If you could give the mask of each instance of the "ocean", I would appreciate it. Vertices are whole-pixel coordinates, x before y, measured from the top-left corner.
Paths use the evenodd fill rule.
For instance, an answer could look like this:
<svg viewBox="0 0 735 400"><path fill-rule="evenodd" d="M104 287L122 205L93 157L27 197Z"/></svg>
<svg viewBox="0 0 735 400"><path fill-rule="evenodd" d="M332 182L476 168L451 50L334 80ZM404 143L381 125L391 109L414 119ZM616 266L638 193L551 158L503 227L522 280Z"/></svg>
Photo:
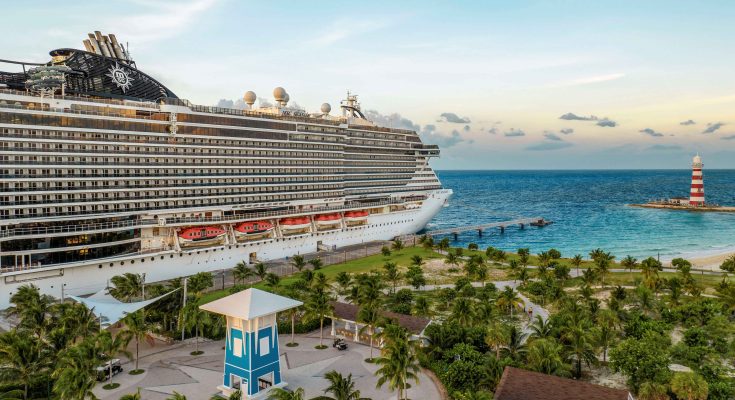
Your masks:
<svg viewBox="0 0 735 400"><path fill-rule="evenodd" d="M648 209L631 207L627 204L671 197L688 196L691 176L691 170L606 170L450 171L437 171L444 187L453 189L454 193L447 206L428 224L427 229L479 224L525 217L542 217L555 223L542 228L528 227L523 231L514 226L501 234L498 229L487 230L480 239L477 232L463 232L452 245L465 246L473 241L482 247L492 246L508 251L528 246L534 254L552 248L559 249L564 257L580 254L586 257L590 250L598 248L608 251L620 258L631 255L640 259L651 256L665 260L680 256L692 258L735 251L735 213L711 213ZM704 170L705 201L726 205L735 205L735 170Z"/></svg>

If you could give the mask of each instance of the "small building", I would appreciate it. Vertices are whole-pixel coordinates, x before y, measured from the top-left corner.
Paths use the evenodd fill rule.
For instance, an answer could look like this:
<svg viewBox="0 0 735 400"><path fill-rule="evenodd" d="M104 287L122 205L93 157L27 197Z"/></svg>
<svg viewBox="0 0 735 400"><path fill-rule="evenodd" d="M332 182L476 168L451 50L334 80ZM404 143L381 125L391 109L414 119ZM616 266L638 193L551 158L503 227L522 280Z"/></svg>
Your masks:
<svg viewBox="0 0 735 400"><path fill-rule="evenodd" d="M366 325L358 322L357 318L360 308L355 305L339 302L333 302L332 326L331 331L332 336L340 335L359 343L369 344L369 334L361 334L360 329ZM424 331L431 322L431 320L427 318L396 313L388 311L381 311L380 315L385 318L391 319L404 328L412 335L412 339L424 339Z"/></svg>
<svg viewBox="0 0 735 400"><path fill-rule="evenodd" d="M510 367L506 367L494 395L494 400L625 400L633 400L632 395L626 390L615 389L576 380Z"/></svg>
<svg viewBox="0 0 735 400"><path fill-rule="evenodd" d="M302 305L302 302L253 288L251 288L203 305L199 309L226 316L226 335L223 383L218 388L226 398L240 388L243 394L242 399L265 399L270 388L287 386L281 379L280 354L278 342L277 313Z"/></svg>

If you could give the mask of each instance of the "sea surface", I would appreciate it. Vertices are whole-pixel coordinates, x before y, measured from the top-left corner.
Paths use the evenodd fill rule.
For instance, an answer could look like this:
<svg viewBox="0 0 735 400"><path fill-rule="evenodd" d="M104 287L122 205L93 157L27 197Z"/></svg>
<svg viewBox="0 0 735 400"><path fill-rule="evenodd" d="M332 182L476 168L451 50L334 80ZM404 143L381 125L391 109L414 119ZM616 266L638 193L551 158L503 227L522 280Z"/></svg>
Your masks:
<svg viewBox="0 0 735 400"><path fill-rule="evenodd" d="M485 232L480 239L476 231L462 233L454 244L464 246L474 241L482 247L492 246L513 252L520 247L529 247L534 254L554 247L561 251L563 256L587 255L591 249L601 248L614 254L619 258L630 255L638 258L652 256L665 260L680 256L692 258L735 251L735 213L714 213L634 208L627 204L678 196L688 196L691 176L691 170L590 170L530 171L437 171L438 175L444 187L453 189L454 193L448 204L428 225L428 229L480 224L523 217L542 217L555 223L542 228L528 227L523 231L514 226L501 234L497 228ZM723 205L735 205L735 170L704 170L705 194L707 201Z"/></svg>

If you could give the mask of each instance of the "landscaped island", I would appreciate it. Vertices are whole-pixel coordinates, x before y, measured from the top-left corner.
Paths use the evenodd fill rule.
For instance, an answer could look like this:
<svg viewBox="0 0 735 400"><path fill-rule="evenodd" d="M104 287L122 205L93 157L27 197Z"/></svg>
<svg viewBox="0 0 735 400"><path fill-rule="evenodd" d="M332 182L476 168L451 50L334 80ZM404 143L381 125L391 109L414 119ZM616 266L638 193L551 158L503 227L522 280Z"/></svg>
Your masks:
<svg viewBox="0 0 735 400"><path fill-rule="evenodd" d="M735 256L724 261L721 273L693 271L690 262L675 258L669 271L656 259L617 258L600 249L566 258L553 249L533 255L525 248L510 254L492 247L482 250L472 243L466 248L452 248L448 240L436 242L425 236L418 246L406 247L399 240L387 245L380 254L326 267L319 258L292 257L293 272L281 277L264 263L251 267L242 262L232 270L235 286L213 291L213 274L201 273L188 278L186 307L182 295L171 295L126 318L116 334L99 330L94 315L81 304L53 302L29 285L15 294L9 314L19 322L13 330L0 334L0 354L6 391L19 389L18 398L43 398L49 389L59 399L87 398L95 386L98 366L110 361L130 341L141 341L151 332L177 340L182 335L221 340L224 334L222 319L199 309L199 305L252 286L303 301L304 306L279 316L279 330L287 346L299 346L299 333L315 332L319 342L331 343L330 323L335 303L347 303L357 308L355 336L375 354L364 361L375 365L376 383L399 398L407 398L413 388L432 384L429 379L415 380L419 376L435 376L452 399L491 399L506 366L515 367L628 390L639 399L730 399L735 393L735 334L734 327L735 295ZM133 301L143 298L142 279L128 273L113 279L111 293L120 300ZM420 334L413 333L397 315L409 315L433 320ZM180 280L144 286L146 299L183 285ZM345 384L353 394L352 378L335 371L324 384ZM294 389L294 394L274 390L275 399L296 399L311 394ZM191 345L194 354L200 354L197 338Z"/></svg>

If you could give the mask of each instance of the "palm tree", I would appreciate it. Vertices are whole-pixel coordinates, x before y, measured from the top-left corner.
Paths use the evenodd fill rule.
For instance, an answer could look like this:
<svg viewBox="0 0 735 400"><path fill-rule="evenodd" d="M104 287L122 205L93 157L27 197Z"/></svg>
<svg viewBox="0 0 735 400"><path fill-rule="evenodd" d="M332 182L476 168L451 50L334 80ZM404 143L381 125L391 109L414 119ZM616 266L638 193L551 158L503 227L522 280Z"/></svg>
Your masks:
<svg viewBox="0 0 735 400"><path fill-rule="evenodd" d="M25 398L22 390L16 389L18 390L12 390L1 393L0 394L0 400L22 400L22 398Z"/></svg>
<svg viewBox="0 0 735 400"><path fill-rule="evenodd" d="M303 388L298 388L293 391L289 391L282 388L275 388L270 390L268 400L306 400L305 396L305 392Z"/></svg>
<svg viewBox="0 0 735 400"><path fill-rule="evenodd" d="M474 322L475 310L475 306L474 301L466 297L459 297L453 303L451 315L451 319L455 321L462 326L470 326Z"/></svg>
<svg viewBox="0 0 735 400"><path fill-rule="evenodd" d="M418 377L419 365L415 347L415 343L411 342L407 331L403 328L396 325L391 324L386 326L382 334L385 336L385 342L381 357L376 360L376 364L381 367L374 373L379 377L376 386L379 388L387 383L390 389L397 391L397 399L403 399L409 380L413 380L418 384Z"/></svg>
<svg viewBox="0 0 735 400"><path fill-rule="evenodd" d="M186 396L183 395L175 391L174 392L171 396L166 399L168 400L187 400ZM303 400L302 398L301 400Z"/></svg>
<svg viewBox="0 0 735 400"><path fill-rule="evenodd" d="M332 395L331 399L336 400L357 400L361 399L360 395L360 391L355 389L355 382L352 377L351 373L346 377L334 370L333 370L326 373L324 377L329 383L328 387L324 390L324 394L329 393Z"/></svg>
<svg viewBox="0 0 735 400"><path fill-rule="evenodd" d="M610 264L615 257L609 253L604 253L599 255L595 258L595 263L597 272L601 280L601 283L604 289L605 281L605 277L609 272L609 268Z"/></svg>
<svg viewBox="0 0 735 400"><path fill-rule="evenodd" d="M536 339L546 339L552 337L553 329L552 324L550 320L544 320L540 315L536 315L533 321L530 325L531 333L529 338Z"/></svg>
<svg viewBox="0 0 735 400"><path fill-rule="evenodd" d="M637 264L637 259L629 255L622 260L621 261L621 265L625 268L627 268L632 273L632 269L637 267L638 263Z"/></svg>
<svg viewBox="0 0 735 400"><path fill-rule="evenodd" d="M437 249L441 252L448 252L448 251L450 247L450 243L449 239L445 237L437 244Z"/></svg>
<svg viewBox="0 0 735 400"><path fill-rule="evenodd" d="M643 273L645 282L647 287L654 289L657 283L658 277L658 272L663 269L661 262L656 259L652 257L648 257L641 262L640 265L641 272Z"/></svg>
<svg viewBox="0 0 735 400"><path fill-rule="evenodd" d="M395 251L399 251L403 249L404 248L404 244L403 243L399 238L395 238L393 241L392 245L392 249Z"/></svg>
<svg viewBox="0 0 735 400"><path fill-rule="evenodd" d="M140 388L138 388L135 394L127 394L121 397L120 400L140 400L142 399L140 391Z"/></svg>
<svg viewBox="0 0 735 400"><path fill-rule="evenodd" d="M448 265L458 266L459 262L459 258L455 252L447 252L447 254L445 258L445 263L450 264Z"/></svg>
<svg viewBox="0 0 735 400"><path fill-rule="evenodd" d="M352 282L352 277L348 272L344 271L340 271L335 277L335 281L339 287L339 294L343 296L347 294L351 286Z"/></svg>
<svg viewBox="0 0 735 400"><path fill-rule="evenodd" d="M478 280L482 283L482 287L485 287L485 283L488 278L489 273L489 269L487 265L488 264L483 263L478 265L475 271L475 275Z"/></svg>
<svg viewBox="0 0 735 400"><path fill-rule="evenodd" d="M305 306L305 316L307 319L320 321L320 341L317 347L319 349L327 348L323 344L323 326L325 317L332 312L332 305L328 294L324 288L316 288L307 299Z"/></svg>
<svg viewBox="0 0 735 400"><path fill-rule="evenodd" d="M11 381L23 384L23 397L28 399L28 388L34 377L41 373L49 366L47 357L39 340L33 336L20 333L15 329L0 335L0 369L0 375L4 381Z"/></svg>
<svg viewBox="0 0 735 400"><path fill-rule="evenodd" d="M411 258L411 265L417 266L421 267L424 263L423 258L419 255L413 255Z"/></svg>
<svg viewBox="0 0 735 400"><path fill-rule="evenodd" d="M506 343L508 339L508 331L507 326L496 322L489 324L487 331L486 329L485 342L486 344L495 350L496 358L500 360L500 353L502 345Z"/></svg>
<svg viewBox="0 0 735 400"><path fill-rule="evenodd" d="M385 272L385 276L388 281L392 283L392 288L391 293L395 293L398 281L401 279L401 274L398 270L396 263L390 262L386 262L383 266Z"/></svg>
<svg viewBox="0 0 735 400"><path fill-rule="evenodd" d="M424 249L429 250L431 250L434 246L435 244L432 236L425 235L421 238L425 240L421 242Z"/></svg>
<svg viewBox="0 0 735 400"><path fill-rule="evenodd" d="M719 268L727 272L734 273L735 273L735 254L733 254L723 261Z"/></svg>
<svg viewBox="0 0 735 400"><path fill-rule="evenodd" d="M358 313L357 318L357 322L365 324L360 330L360 333L367 331L369 335L370 339L369 343L370 349L370 356L369 360L372 361L373 359L373 340L375 332L375 327L380 319L380 315L379 311L376 307L370 306L361 307Z"/></svg>
<svg viewBox="0 0 735 400"><path fill-rule="evenodd" d="M95 346L96 337L87 337L81 342L62 351L52 376L55 380L53 386L53 391L60 400L73 400L96 399L92 391L97 382L96 368L102 360L99 357L99 349Z"/></svg>
<svg viewBox="0 0 735 400"><path fill-rule="evenodd" d="M202 325L207 326L211 321L211 314L199 308L201 300L201 295L196 295L187 305L180 310L181 317L180 315L179 321L183 321L183 328L187 330L195 329L195 349L194 354L201 354L198 348L200 334Z"/></svg>
<svg viewBox="0 0 735 400"><path fill-rule="evenodd" d="M528 265L529 260L530 256L530 250L527 248L520 248L516 251L519 257L519 262L523 267L527 267Z"/></svg>
<svg viewBox="0 0 735 400"><path fill-rule="evenodd" d="M129 354L126 349L130 339L124 334L113 335L109 330L102 330L97 336L97 340L96 347L103 356L108 366L108 384L112 385L112 379L113 375L112 370L112 361L118 353L122 353L129 357Z"/></svg>
<svg viewBox="0 0 735 400"><path fill-rule="evenodd" d="M652 382L643 382L638 391L638 400L669 400L668 390L666 386L658 383Z"/></svg>
<svg viewBox="0 0 735 400"><path fill-rule="evenodd" d="M508 311L512 317L514 308L521 308L524 304L518 295L518 294L511 286L506 286L504 290L498 295L497 303L500 308Z"/></svg>
<svg viewBox="0 0 735 400"><path fill-rule="evenodd" d="M516 325L511 325L507 332L506 341L505 345L501 348L501 352L504 356L509 357L513 360L517 361L523 358L527 352L526 339L529 334L523 333Z"/></svg>
<svg viewBox="0 0 735 400"><path fill-rule="evenodd" d="M597 259L599 257L605 254L605 253L602 249L598 248L597 249L590 251L589 255L590 257L593 261Z"/></svg>
<svg viewBox="0 0 735 400"><path fill-rule="evenodd" d="M317 257L317 258L312 259L308 262L312 267L312 269L316 271L317 270L321 269L323 266L324 265L322 260L321 259Z"/></svg>
<svg viewBox="0 0 735 400"><path fill-rule="evenodd" d="M233 270L233 278L242 285L249 278L255 275L253 270L248 267L244 261L238 262Z"/></svg>
<svg viewBox="0 0 735 400"><path fill-rule="evenodd" d="M50 308L54 301L53 297L41 293L38 287L32 284L20 286L17 292L11 296L10 301L13 305L6 310L7 315L17 317L20 321L17 327L29 330L34 333L38 340L42 340L48 328L48 319Z"/></svg>
<svg viewBox="0 0 735 400"><path fill-rule="evenodd" d="M571 260L572 265L574 265L576 269L576 273L578 277L579 275L579 268L583 261L582 255L578 254L576 254Z"/></svg>
<svg viewBox="0 0 735 400"><path fill-rule="evenodd" d="M115 276L110 279L110 283L115 286L109 288L109 294L121 301L128 302L135 300L142 299L143 293L144 278L142 274L124 273L125 274Z"/></svg>
<svg viewBox="0 0 735 400"><path fill-rule="evenodd" d="M275 290L278 286L280 283L280 278L277 274L273 273L268 273L266 276L265 281L268 286L273 290L275 291Z"/></svg>
<svg viewBox="0 0 735 400"><path fill-rule="evenodd" d="M608 349L617 336L616 332L619 321L617 314L613 311L608 309L598 311L596 320L597 338L598 345L602 348L603 354L603 363L607 362L606 358Z"/></svg>
<svg viewBox="0 0 735 400"><path fill-rule="evenodd" d="M671 391L676 395L677 399L696 400L706 400L708 396L709 390L707 381L701 376L695 373L676 373L671 381Z"/></svg>
<svg viewBox="0 0 735 400"><path fill-rule="evenodd" d="M414 301L414 314L422 316L430 317L432 313L431 310L431 304L429 300L426 296L417 296Z"/></svg>
<svg viewBox="0 0 735 400"><path fill-rule="evenodd" d="M265 263L260 262L255 265L254 269L254 273L258 276L260 281L264 281L268 274L268 267Z"/></svg>
<svg viewBox="0 0 735 400"><path fill-rule="evenodd" d="M597 362L593 344L594 340L592 331L590 330L589 321L585 319L581 319L572 323L564 328L564 332L562 335L565 345L567 356L575 365L575 371L574 375L577 379L581 377L582 367L583 362L589 366Z"/></svg>
<svg viewBox="0 0 735 400"><path fill-rule="evenodd" d="M291 263L292 267L301 272L306 265L306 262L303 256L299 255L294 255L291 259Z"/></svg>
<svg viewBox="0 0 735 400"><path fill-rule="evenodd" d="M140 310L127 316L123 321L125 325L121 333L128 341L133 340L135 341L135 370L139 371L139 347L140 341L144 339L151 345L152 345L156 342L149 333L150 325L146 320L145 310Z"/></svg>
<svg viewBox="0 0 735 400"><path fill-rule="evenodd" d="M552 375L563 376L568 376L568 368L561 356L562 348L554 339L539 339L530 344L527 357L529 368L534 371Z"/></svg>

